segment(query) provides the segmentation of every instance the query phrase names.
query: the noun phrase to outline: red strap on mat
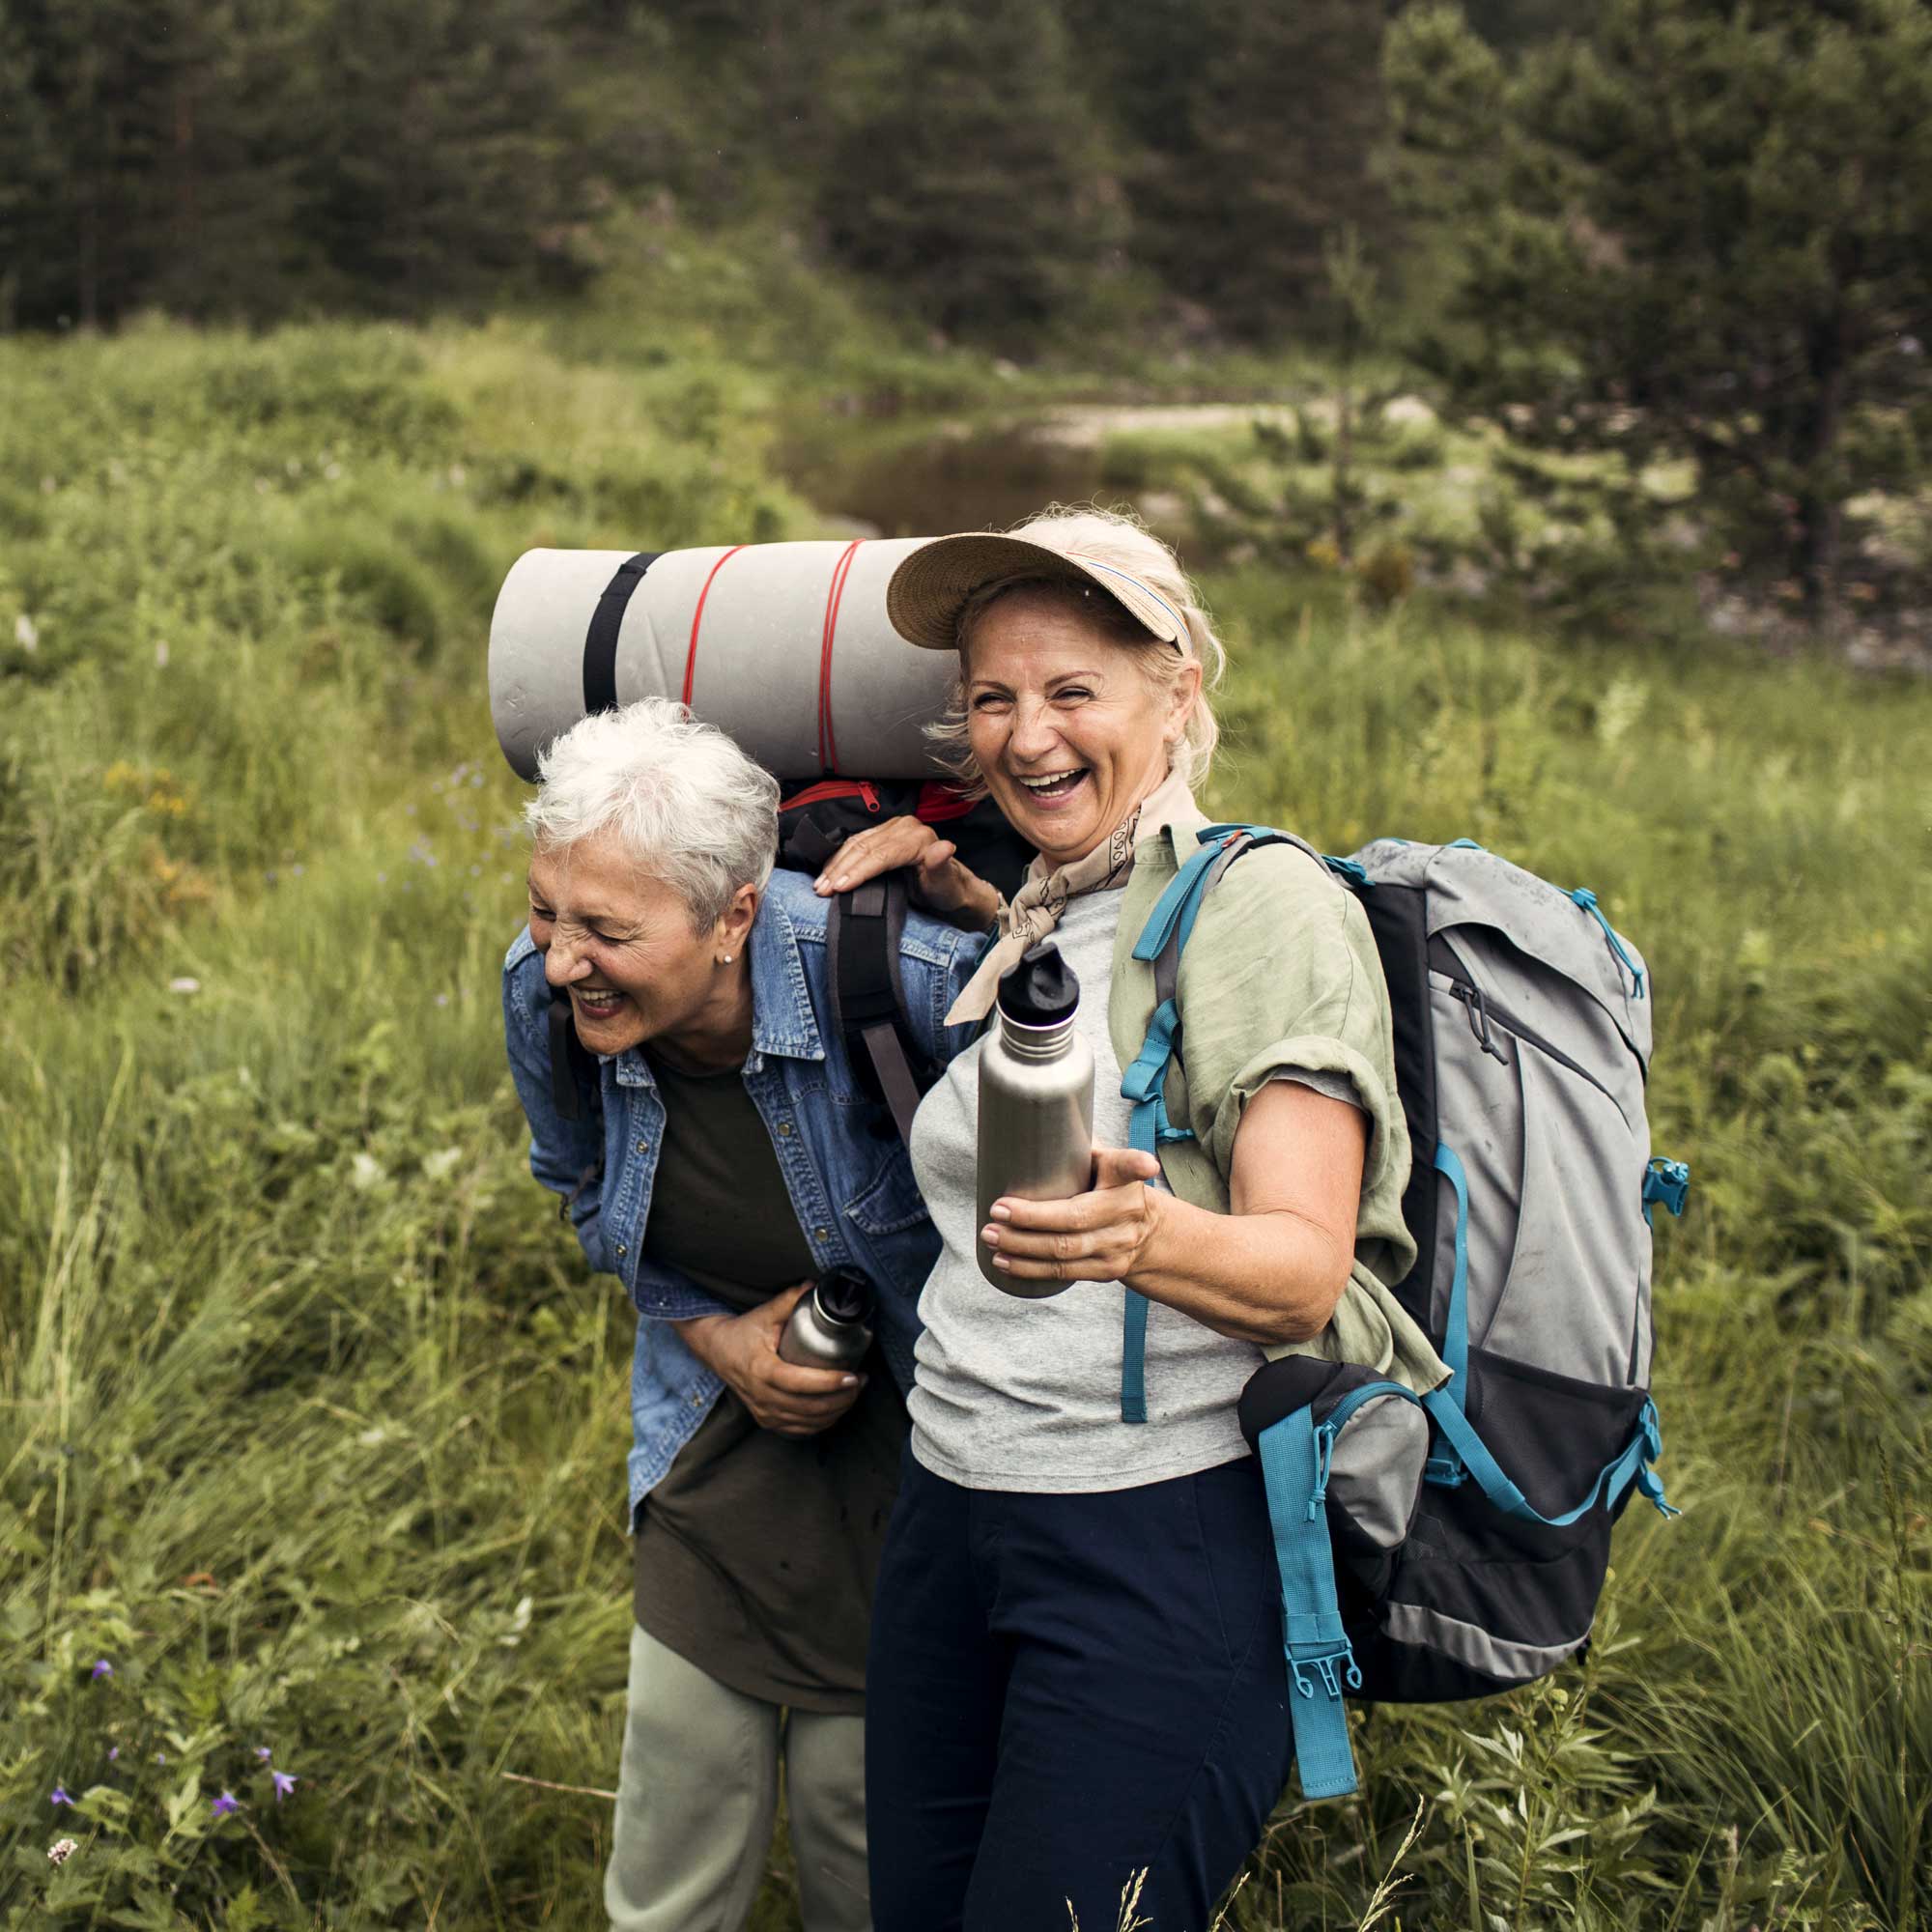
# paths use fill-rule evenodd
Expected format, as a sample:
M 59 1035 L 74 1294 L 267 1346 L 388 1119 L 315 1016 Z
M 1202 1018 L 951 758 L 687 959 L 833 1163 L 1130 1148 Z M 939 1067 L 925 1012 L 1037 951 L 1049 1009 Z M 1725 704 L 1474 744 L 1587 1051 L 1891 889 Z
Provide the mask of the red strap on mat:
M 695 610 L 682 692 L 682 701 L 688 708 L 691 704 L 694 687 L 699 630 L 710 588 L 723 565 L 746 546 L 738 545 L 726 550 L 714 563 L 706 578 Z
M 834 646 L 840 603 L 854 555 L 864 539 L 856 539 L 849 544 L 836 563 L 829 592 L 823 634 L 818 704 L 818 746 L 821 769 L 829 773 L 836 769 L 837 755 L 832 716 L 831 674 Z

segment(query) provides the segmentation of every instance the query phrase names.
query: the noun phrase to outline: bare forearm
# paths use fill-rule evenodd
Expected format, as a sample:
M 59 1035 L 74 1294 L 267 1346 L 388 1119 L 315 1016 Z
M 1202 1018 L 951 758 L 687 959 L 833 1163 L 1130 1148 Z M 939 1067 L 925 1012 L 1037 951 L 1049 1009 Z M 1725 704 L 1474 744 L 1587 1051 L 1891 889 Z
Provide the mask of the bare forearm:
M 1328 1323 L 1348 1280 L 1353 1256 L 1329 1232 L 1290 1210 L 1223 1214 L 1197 1208 L 1168 1193 L 1149 1195 L 1154 1222 L 1141 1264 L 1123 1277 L 1128 1286 L 1227 1336 L 1265 1346 L 1308 1340 Z

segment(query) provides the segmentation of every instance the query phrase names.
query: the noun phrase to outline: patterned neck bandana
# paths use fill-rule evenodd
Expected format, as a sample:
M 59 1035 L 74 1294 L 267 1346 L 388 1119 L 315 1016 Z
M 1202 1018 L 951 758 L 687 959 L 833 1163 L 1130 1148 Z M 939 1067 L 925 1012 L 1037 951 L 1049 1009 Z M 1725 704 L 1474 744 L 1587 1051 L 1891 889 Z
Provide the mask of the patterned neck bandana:
M 1094 851 L 1065 866 L 1052 868 L 1037 855 L 1017 894 L 998 914 L 998 935 L 944 1019 L 948 1026 L 982 1019 L 994 1008 L 1000 976 L 1019 961 L 1028 949 L 1054 931 L 1070 897 L 1123 885 L 1132 868 L 1135 843 L 1181 816 L 1199 813 L 1186 783 L 1173 771 Z

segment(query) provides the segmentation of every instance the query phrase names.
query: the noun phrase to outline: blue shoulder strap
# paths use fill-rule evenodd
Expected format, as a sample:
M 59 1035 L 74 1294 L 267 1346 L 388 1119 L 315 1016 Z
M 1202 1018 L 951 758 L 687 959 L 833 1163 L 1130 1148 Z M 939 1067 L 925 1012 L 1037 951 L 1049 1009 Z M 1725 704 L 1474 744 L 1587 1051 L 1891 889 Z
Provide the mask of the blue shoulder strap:
M 1194 927 L 1204 898 L 1231 863 L 1246 850 L 1272 843 L 1292 843 L 1336 873 L 1365 884 L 1366 874 L 1354 862 L 1325 857 L 1293 835 L 1256 824 L 1227 822 L 1207 826 L 1197 833 L 1200 849 L 1187 860 L 1159 898 L 1134 947 L 1132 957 L 1153 963 L 1157 1003 L 1139 1055 L 1123 1074 L 1121 1091 L 1131 1106 L 1129 1145 L 1156 1156 L 1162 1143 L 1194 1137 L 1189 1129 L 1172 1124 L 1165 1104 L 1165 1078 L 1178 1047 L 1180 1023 L 1177 998 L 1179 957 Z M 1146 1422 L 1144 1357 L 1148 1309 L 1146 1298 L 1130 1289 L 1125 1293 L 1121 1407 L 1123 1422 Z
M 1359 1689 L 1363 1680 L 1340 1617 L 1313 1413 L 1305 1405 L 1262 1432 L 1259 1444 L 1282 1590 L 1285 1648 L 1290 1677 L 1289 1701 L 1298 1771 L 1304 1797 L 1312 1801 L 1353 1793 L 1357 1783 L 1344 1700 L 1344 1687 Z
M 1134 948 L 1132 957 L 1154 963 L 1157 1004 L 1140 1052 L 1123 1073 L 1121 1093 L 1131 1104 L 1129 1142 L 1136 1149 L 1157 1156 L 1162 1143 L 1192 1138 L 1191 1131 L 1172 1124 L 1165 1106 L 1165 1080 L 1176 1050 L 1179 1020 L 1177 997 L 1179 959 L 1195 923 L 1203 897 L 1220 872 L 1246 844 L 1276 840 L 1283 836 L 1261 826 L 1216 825 L 1199 832 L 1200 849 L 1187 860 L 1158 900 Z M 1146 1297 L 1129 1288 L 1124 1293 L 1121 1407 L 1122 1421 L 1138 1425 L 1146 1422 L 1145 1346 L 1149 1311 Z

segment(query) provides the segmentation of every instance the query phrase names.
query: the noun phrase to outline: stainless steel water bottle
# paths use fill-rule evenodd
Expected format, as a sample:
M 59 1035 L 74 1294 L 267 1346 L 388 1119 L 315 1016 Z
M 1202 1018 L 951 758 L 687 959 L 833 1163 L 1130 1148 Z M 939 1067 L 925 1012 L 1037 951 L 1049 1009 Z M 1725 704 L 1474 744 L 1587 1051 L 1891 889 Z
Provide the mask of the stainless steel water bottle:
M 874 1336 L 875 1293 L 869 1280 L 856 1269 L 838 1266 L 823 1277 L 797 1302 L 781 1335 L 778 1351 L 781 1359 L 798 1366 L 856 1369 L 867 1353 Z
M 1087 1190 L 1092 1179 L 1094 1056 L 1074 1026 L 1080 992 L 1077 978 L 1050 940 L 1037 944 L 1000 979 L 996 1026 L 983 1040 L 979 1072 L 976 1246 L 980 1272 L 991 1284 L 1018 1297 L 1040 1298 L 1059 1293 L 1067 1283 L 1019 1281 L 998 1269 L 977 1230 L 987 1225 L 991 1207 L 1002 1195 L 1036 1200 L 1065 1199 Z

